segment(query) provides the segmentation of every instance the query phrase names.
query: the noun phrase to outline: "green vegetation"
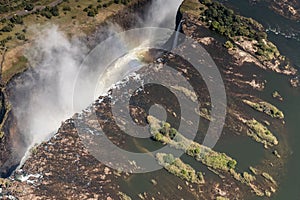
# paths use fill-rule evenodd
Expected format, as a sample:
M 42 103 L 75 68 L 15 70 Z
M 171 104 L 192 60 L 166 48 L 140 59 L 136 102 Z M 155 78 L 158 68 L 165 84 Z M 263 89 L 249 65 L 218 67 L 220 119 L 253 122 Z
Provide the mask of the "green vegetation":
M 239 173 L 235 170 L 237 164 L 236 160 L 233 159 L 223 153 L 217 152 L 196 142 L 193 141 L 186 138 L 181 134 L 175 130 L 177 134 L 171 133 L 171 129 L 173 133 L 174 131 L 170 124 L 160 121 L 154 117 L 148 115 L 147 119 L 150 126 L 150 130 L 154 140 L 167 144 L 174 148 L 184 151 L 188 155 L 192 157 L 196 160 L 207 166 L 209 170 L 211 170 L 222 178 L 223 176 L 219 172 L 228 172 L 238 181 L 248 186 L 254 191 L 257 196 L 265 196 L 264 190 L 260 186 L 255 184 L 257 178 L 247 172 Z M 182 175 L 186 175 L 186 171 L 181 171 L 181 162 L 174 164 L 176 159 L 170 154 L 159 154 L 158 160 L 162 166 L 171 165 L 168 170 L 172 173 L 180 177 L 185 177 Z M 256 169 L 251 167 L 252 170 L 256 172 Z M 171 139 L 170 135 L 175 136 Z M 175 164 L 175 167 L 171 166 Z M 185 179 L 189 179 L 186 176 Z
M 27 3 L 26 5 L 25 3 L 24 10 L 30 11 L 33 10 L 34 6 L 35 5 L 31 3 Z
M 243 172 L 242 174 L 236 172 L 235 170 L 231 169 L 230 168 L 230 173 L 232 174 L 234 178 L 242 183 L 244 183 L 249 186 L 252 185 L 250 184 L 256 180 L 255 176 L 252 175 L 247 172 Z
M 184 180 L 186 180 L 192 183 L 200 184 L 204 184 L 205 182 L 204 178 L 201 172 L 197 173 L 196 172 L 190 165 L 186 164 L 183 162 L 178 158 L 173 158 L 175 157 L 171 154 L 157 153 L 156 155 L 156 159 L 157 159 L 159 164 L 164 167 L 167 171 Z
M 33 9 L 35 3 L 36 5 L 37 3 L 38 2 L 45 3 L 45 1 L 29 0 L 24 1 L 20 0 L 7 1 L 1 0 L 0 3 L 0 14 L 7 13 L 7 12 L 11 12 L 19 10 L 24 10 L 24 9 L 29 11 Z
M 278 108 L 271 104 L 267 102 L 263 102 L 263 101 L 258 103 L 252 102 L 248 100 L 243 100 L 243 102 L 251 107 L 256 110 L 260 112 L 263 112 L 272 117 L 275 118 L 283 119 L 284 117 L 284 116 L 283 112 L 278 109 Z
M 26 40 L 26 38 L 24 34 L 19 33 L 15 33 L 17 39 L 20 40 Z
M 6 23 L 8 24 L 4 26 L 0 31 L 3 32 L 11 32 L 13 29 L 14 28 L 14 24 L 13 24 L 9 22 L 10 23 Z
M 208 24 L 211 29 L 229 38 L 232 38 L 236 36 L 245 36 L 245 37 L 257 40 L 266 39 L 268 35 L 262 31 L 263 29 L 261 25 L 252 19 L 243 17 L 235 14 L 233 10 L 227 8 L 219 2 L 213 2 L 206 0 L 200 0 L 200 2 L 208 8 L 202 13 L 201 19 Z
M 228 49 L 232 49 L 234 46 L 231 41 L 227 40 L 229 41 L 225 41 L 227 42 L 223 45 Z
M 243 177 L 247 183 L 250 183 L 256 180 L 255 176 L 252 175 L 246 172 L 244 172 L 243 175 Z
M 98 7 L 95 7 L 91 4 L 86 8 L 82 10 L 87 13 L 87 16 L 92 17 L 96 16 L 98 13 Z
M 10 22 L 14 24 L 23 24 L 23 20 L 21 16 L 16 15 L 14 16 L 11 18 L 10 17 Z
M 66 5 L 62 7 L 64 8 L 61 10 L 66 11 L 71 11 L 72 10 L 70 6 Z
M 182 12 L 186 12 L 192 14 L 196 16 L 198 16 L 202 13 L 205 8 L 205 6 L 201 4 L 200 4 L 198 0 L 191 0 L 187 1 L 183 1 L 182 5 L 180 7 L 180 11 Z
M 11 78 L 17 73 L 23 72 L 27 67 L 27 63 L 28 61 L 26 57 L 24 56 L 22 56 L 18 58 L 17 62 L 14 63 L 12 67 L 7 70 L 4 71 L 2 75 L 3 82 L 6 82 Z
M 248 135 L 258 142 L 265 144 L 266 147 L 269 146 L 277 145 L 278 144 L 278 140 L 277 139 L 265 126 L 254 119 L 250 120 L 249 119 L 246 123 L 249 128 L 250 128 L 247 133 Z
M 280 56 L 280 54 L 277 48 L 274 44 L 270 42 L 265 39 L 260 39 L 256 45 L 257 48 L 256 53 L 258 56 L 262 56 L 264 60 L 271 60 L 276 58 Z
M 201 109 L 200 107 L 200 111 L 196 109 L 195 111 L 196 113 L 197 114 L 203 118 L 209 121 L 212 121 L 213 120 L 210 113 L 209 109 L 207 108 L 202 107 Z
M 51 7 L 47 6 L 41 11 L 40 12 L 41 16 L 43 16 L 49 19 L 51 19 L 52 16 L 58 16 L 60 15 L 59 10 L 57 6 Z
M 159 141 L 163 143 L 168 144 L 172 147 L 182 150 L 188 155 L 195 158 L 197 161 L 201 162 L 207 166 L 218 170 L 227 171 L 236 167 L 237 162 L 225 154 L 214 151 L 213 150 L 198 143 L 193 141 L 186 138 L 181 134 L 177 132 L 177 130 L 171 128 L 170 124 L 166 123 L 160 122 L 155 118 L 151 116 L 148 116 L 148 122 L 151 128 L 151 133 L 154 140 Z
M 219 169 L 223 170 L 234 169 L 237 163 L 236 161 L 230 158 L 225 154 L 223 153 L 219 153 L 211 150 L 204 155 L 202 159 L 203 163 L 215 169 Z
M 230 168 L 230 172 L 235 179 L 242 183 L 247 185 L 248 186 L 254 191 L 257 196 L 264 196 L 264 192 L 254 184 L 253 183 L 256 179 L 255 177 L 250 174 L 246 172 L 245 172 L 242 174 L 236 172 L 235 170 L 231 169 Z
M 66 35 L 71 36 L 87 34 L 94 32 L 97 26 L 105 20 L 124 8 L 125 4 L 137 2 L 133 0 L 122 0 L 118 1 L 110 0 L 93 0 L 87 1 L 69 0 L 65 0 L 61 2 L 57 2 L 53 0 L 42 0 L 38 1 L 34 0 L 28 0 L 24 1 L 19 0 L 5 1 L 0 6 L 0 12 L 1 16 L 0 25 L 0 46 L 3 46 L 0 50 L 2 54 L 6 52 L 4 55 L 12 59 L 5 59 L 2 69 L 2 72 L 6 83 L 11 77 L 27 68 L 28 64 L 23 62 L 22 52 L 24 51 L 25 44 L 30 42 L 35 39 L 35 34 L 33 29 L 28 29 L 28 27 L 35 26 L 38 28 L 44 27 L 49 21 L 51 18 L 51 24 L 57 25 Z M 82 11 L 84 8 L 88 8 L 91 4 L 93 9 L 91 9 L 87 12 Z M 111 9 L 105 9 L 109 7 Z
M 209 0 L 187 0 L 183 2 L 180 11 L 191 14 L 195 16 L 200 16 L 200 19 L 204 24 L 206 26 L 212 30 L 226 37 L 229 40 L 223 45 L 227 48 L 230 49 L 234 48 L 234 44 L 240 45 L 239 40 L 248 41 L 252 43 L 253 49 L 252 54 L 257 56 L 261 61 L 269 61 L 276 58 L 280 58 L 280 54 L 276 46 L 267 40 L 267 35 L 264 31 L 263 26 L 256 21 L 251 18 L 244 17 L 237 14 L 232 10 L 217 2 Z

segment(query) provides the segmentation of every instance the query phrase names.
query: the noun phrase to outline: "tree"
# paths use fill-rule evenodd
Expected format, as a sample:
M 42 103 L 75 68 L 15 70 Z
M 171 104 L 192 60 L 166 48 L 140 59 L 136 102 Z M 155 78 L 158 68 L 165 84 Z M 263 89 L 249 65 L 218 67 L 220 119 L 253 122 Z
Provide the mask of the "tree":
M 17 34 L 17 39 L 21 40 L 25 40 L 26 39 L 24 34 L 19 34 L 18 36 Z
M 23 20 L 21 16 L 17 15 L 16 15 L 14 16 L 9 20 L 13 23 L 19 24 L 23 24 Z
M 153 137 L 155 139 L 153 140 L 160 141 L 164 138 L 162 137 L 164 137 L 161 133 L 157 132 L 158 133 L 155 133 Z
M 34 9 L 34 5 L 31 3 L 26 3 L 24 9 L 28 11 L 30 11 Z
M 195 148 L 194 151 L 195 156 L 196 155 L 200 154 L 200 149 L 199 148 Z
M 5 26 L 0 30 L 3 32 L 11 32 L 14 26 L 13 24 L 9 24 Z
M 63 11 L 71 11 L 71 7 L 69 6 L 64 6 L 63 9 Z
M 50 11 L 53 16 L 59 16 L 59 11 L 57 6 L 55 6 L 51 8 Z
M 264 32 L 257 32 L 256 34 L 256 38 L 254 39 L 259 40 L 266 39 L 267 38 L 267 34 Z
M 233 45 L 231 41 L 225 41 L 227 42 L 223 45 L 228 49 L 232 49 L 233 47 Z
M 228 161 L 228 166 L 229 168 L 234 169 L 236 167 L 237 161 L 235 160 L 232 160 Z
M 169 137 L 172 139 L 176 136 L 177 132 L 178 131 L 174 128 L 171 128 L 169 133 Z
M 219 22 L 215 21 L 214 20 L 211 24 L 211 28 L 214 30 L 218 30 L 220 25 L 219 26 Z

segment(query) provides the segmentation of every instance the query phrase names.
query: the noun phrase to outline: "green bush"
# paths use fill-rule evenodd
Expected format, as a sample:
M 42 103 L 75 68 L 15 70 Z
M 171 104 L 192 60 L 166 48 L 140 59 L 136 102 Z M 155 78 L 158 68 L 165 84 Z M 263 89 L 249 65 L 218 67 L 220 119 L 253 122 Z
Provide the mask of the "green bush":
M 34 5 L 31 3 L 26 3 L 24 9 L 30 11 L 34 9 Z
M 207 6 L 207 9 L 205 10 L 201 19 L 210 25 L 211 29 L 218 32 L 223 35 L 230 38 L 237 36 L 243 36 L 258 40 L 267 38 L 266 34 L 260 30 L 260 28 L 257 23 L 253 19 L 249 18 L 245 18 L 235 14 L 233 10 L 227 8 L 218 2 L 212 2 L 209 0 L 200 0 L 201 3 Z
M 23 20 L 21 16 L 17 15 L 16 15 L 14 16 L 10 19 L 11 24 L 12 23 L 21 24 L 23 24 Z
M 57 6 L 55 6 L 51 8 L 50 11 L 53 16 L 59 16 L 59 11 Z
M 51 7 L 47 6 L 41 11 L 41 15 L 49 19 L 53 18 L 51 17 L 54 16 L 59 16 L 59 11 L 57 6 Z
M 13 26 L 8 25 L 4 26 L 1 30 L 3 32 L 11 32 L 13 28 Z
M 87 16 L 92 17 L 96 16 L 98 13 L 98 5 L 97 8 L 94 8 L 93 5 L 89 5 L 89 6 L 82 10 L 85 12 L 87 12 Z
M 96 13 L 90 10 L 90 11 L 87 12 L 87 16 L 92 17 L 93 17 L 97 14 Z
M 162 141 L 163 137 L 164 137 L 161 133 L 157 132 L 153 137 L 156 141 Z
M 166 170 L 184 180 L 185 180 L 189 181 L 193 183 L 201 184 L 205 183 L 204 178 L 201 172 L 196 173 L 196 172 L 190 165 L 186 164 L 183 162 L 178 158 L 173 158 L 175 157 L 171 154 L 157 153 L 156 155 L 156 159 L 157 159 L 159 164 L 165 168 Z
M 64 6 L 63 9 L 63 11 L 71 11 L 71 7 L 69 6 Z
M 24 34 L 18 34 L 17 37 L 17 39 L 21 40 L 25 40 L 26 39 Z
M 228 162 L 228 167 L 232 169 L 234 169 L 236 167 L 237 163 L 237 161 L 235 160 L 231 160 L 229 161 Z
M 223 45 L 228 49 L 232 49 L 233 47 L 233 45 L 231 41 L 225 41 L 227 42 Z

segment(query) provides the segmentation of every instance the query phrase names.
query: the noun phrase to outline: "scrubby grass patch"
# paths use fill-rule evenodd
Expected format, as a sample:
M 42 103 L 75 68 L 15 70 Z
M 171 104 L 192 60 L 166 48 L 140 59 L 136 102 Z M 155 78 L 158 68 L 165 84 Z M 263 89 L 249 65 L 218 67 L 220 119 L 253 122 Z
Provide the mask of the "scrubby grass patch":
M 283 119 L 284 117 L 284 116 L 283 112 L 273 105 L 267 102 L 262 101 L 257 103 L 247 100 L 243 100 L 243 102 L 251 107 L 256 110 L 260 112 L 266 113 L 268 115 L 274 118 Z
M 198 173 L 189 165 L 184 163 L 181 159 L 177 158 L 173 158 L 175 157 L 171 154 L 159 153 L 156 154 L 156 160 L 157 158 L 159 164 L 164 167 L 167 171 L 184 180 L 188 181 L 192 183 L 200 184 L 204 184 L 205 182 L 204 178 L 201 172 L 198 172 Z

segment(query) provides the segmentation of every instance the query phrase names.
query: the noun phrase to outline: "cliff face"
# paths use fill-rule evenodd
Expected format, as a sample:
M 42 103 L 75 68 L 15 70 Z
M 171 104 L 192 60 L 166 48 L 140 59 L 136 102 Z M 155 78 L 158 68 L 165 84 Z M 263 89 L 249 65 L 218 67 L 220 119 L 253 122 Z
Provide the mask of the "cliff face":
M 8 147 L 8 143 L 9 139 L 7 135 L 3 132 L 3 128 L 2 131 L 0 133 L 0 154 L 1 154 L 0 158 L 1 158 L 0 162 L 0 166 L 3 166 L 4 162 L 8 159 L 9 155 Z M 3 123 L 6 111 L 5 104 L 5 100 L 3 92 L 1 90 L 0 94 L 1 108 L 0 120 L 1 119 L 0 123 L 2 124 Z
M 24 148 L 23 144 L 22 139 L 17 128 L 15 124 L 15 120 L 11 111 L 10 107 L 8 103 L 7 97 L 1 90 L 1 95 L 0 93 L 1 99 L 1 118 L 0 147 L 1 151 L 0 164 L 0 176 L 3 177 L 7 177 L 14 169 L 18 164 L 19 160 L 21 157 L 18 152 L 22 152 L 22 148 Z

